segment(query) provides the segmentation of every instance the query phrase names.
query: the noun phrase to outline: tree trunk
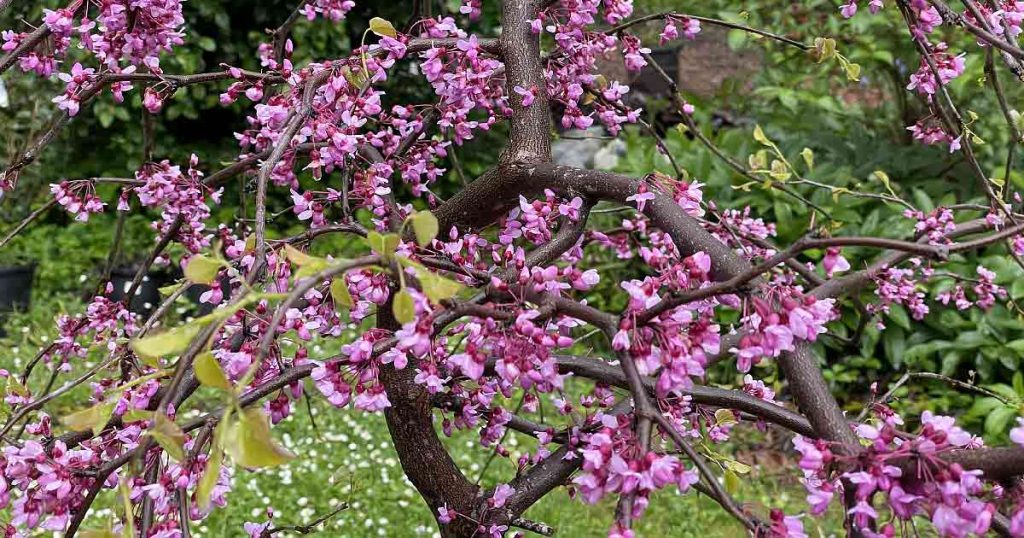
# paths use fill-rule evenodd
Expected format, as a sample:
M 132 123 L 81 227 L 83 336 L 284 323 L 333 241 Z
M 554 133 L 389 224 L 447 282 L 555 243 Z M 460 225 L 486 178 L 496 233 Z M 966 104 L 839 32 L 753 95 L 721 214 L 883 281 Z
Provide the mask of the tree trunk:
M 383 366 L 379 378 L 392 405 L 384 412 L 392 440 L 399 457 L 403 470 L 437 519 L 439 507 L 444 507 L 475 518 L 476 507 L 480 504 L 480 488 L 466 478 L 451 458 L 438 435 L 433 423 L 433 410 L 430 395 L 423 386 L 415 382 L 415 363 L 411 362 L 403 370 L 396 369 L 391 365 Z M 477 531 L 477 524 L 463 517 L 458 517 L 446 525 L 439 522 L 440 534 L 446 538 L 469 538 Z M 387 304 L 381 306 L 378 311 L 378 327 L 393 331 L 400 328 L 391 313 L 390 299 Z

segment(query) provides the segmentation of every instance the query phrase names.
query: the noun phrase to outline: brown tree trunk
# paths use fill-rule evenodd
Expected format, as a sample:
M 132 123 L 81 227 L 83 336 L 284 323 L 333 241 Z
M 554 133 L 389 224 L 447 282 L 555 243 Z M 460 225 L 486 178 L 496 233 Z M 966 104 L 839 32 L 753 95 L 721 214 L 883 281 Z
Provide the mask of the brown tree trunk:
M 466 478 L 449 455 L 435 429 L 433 419 L 433 408 L 430 395 L 423 386 L 415 382 L 416 368 L 412 362 L 403 369 L 399 370 L 388 364 L 382 368 L 379 378 L 391 403 L 384 413 L 392 440 L 399 457 L 403 470 L 437 519 L 439 508 L 445 506 L 460 513 L 473 516 L 480 501 L 480 488 Z M 439 524 L 441 535 L 446 538 L 469 538 L 477 531 L 477 525 L 466 518 L 460 517 L 447 524 Z M 378 327 L 392 331 L 400 328 L 391 313 L 391 303 L 389 302 L 378 309 Z

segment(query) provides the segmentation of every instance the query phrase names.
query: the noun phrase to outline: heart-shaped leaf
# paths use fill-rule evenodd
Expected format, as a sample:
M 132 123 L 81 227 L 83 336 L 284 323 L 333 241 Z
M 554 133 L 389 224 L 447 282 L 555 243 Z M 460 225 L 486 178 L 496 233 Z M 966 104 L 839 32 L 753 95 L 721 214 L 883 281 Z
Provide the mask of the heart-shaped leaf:
M 144 337 L 133 341 L 131 345 L 133 349 L 140 358 L 148 364 L 153 365 L 158 364 L 158 359 L 168 356 L 178 355 L 186 349 L 201 329 L 201 324 L 191 323 L 168 330 L 156 335 Z
M 415 304 L 412 295 L 407 291 L 403 289 L 396 294 L 393 303 L 392 308 L 395 319 L 402 324 L 410 323 L 415 320 Z
M 186 436 L 180 427 L 162 413 L 157 413 L 154 418 L 154 423 L 147 432 L 164 450 L 169 456 L 179 462 L 185 460 L 185 455 L 183 447 Z
M 235 462 L 243 467 L 254 468 L 272 467 L 286 463 L 295 458 L 294 454 L 276 443 L 270 433 L 268 418 L 259 407 L 254 407 L 245 410 L 239 418 L 227 430 L 225 442 L 225 448 Z
M 62 422 L 71 429 L 75 431 L 92 431 L 94 435 L 98 435 L 109 420 L 113 410 L 115 402 L 104 402 L 83 410 L 72 413 L 63 417 Z
M 204 386 L 228 390 L 231 390 L 231 385 L 215 356 L 210 352 L 205 352 L 196 357 L 194 364 L 194 369 L 197 380 Z
M 393 38 L 397 37 L 397 33 L 391 22 L 379 17 L 373 17 L 369 23 L 369 27 L 370 31 L 378 35 Z
M 414 214 L 410 217 L 410 224 L 412 225 L 416 238 L 417 243 L 421 246 L 425 247 L 429 245 L 432 240 L 437 237 L 439 230 L 439 224 L 435 216 L 430 211 L 421 211 Z
M 343 275 L 338 275 L 333 280 L 330 286 L 330 294 L 334 301 L 335 307 L 340 310 L 343 309 L 350 309 L 354 306 L 354 302 L 345 279 Z
M 219 260 L 199 254 L 191 256 L 184 270 L 185 277 L 192 282 L 203 284 L 209 284 L 215 281 L 218 274 L 223 265 Z

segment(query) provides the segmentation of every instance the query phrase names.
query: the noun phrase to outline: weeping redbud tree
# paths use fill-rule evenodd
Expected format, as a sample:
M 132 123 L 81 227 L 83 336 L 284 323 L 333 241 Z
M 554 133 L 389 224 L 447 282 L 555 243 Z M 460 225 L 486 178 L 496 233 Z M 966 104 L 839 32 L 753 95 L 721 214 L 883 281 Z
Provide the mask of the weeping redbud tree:
M 761 149 L 745 163 L 717 149 L 694 122 L 694 108 L 652 58 L 639 30 L 656 26 L 662 42 L 701 38 L 701 30 L 715 24 L 759 36 L 856 80 L 861 71 L 825 36 L 806 43 L 736 23 L 672 12 L 635 17 L 631 0 L 503 0 L 498 36 L 472 33 L 480 0 L 465 1 L 458 13 L 422 18 L 402 33 L 381 17 L 372 19 L 362 45 L 347 56 L 293 64 L 292 27 L 320 17 L 337 23 L 355 6 L 351 0 L 303 0 L 258 51 L 263 68 L 168 74 L 160 61 L 189 39 L 179 0 L 76 0 L 28 28 L 4 31 L 0 72 L 13 68 L 66 82 L 65 92 L 51 100 L 61 111 L 2 175 L 3 190 L 17 190 L 19 175 L 81 110 L 99 99 L 139 99 L 153 115 L 185 85 L 220 87 L 222 103 L 250 102 L 237 161 L 218 168 L 195 155 L 188 163 L 147 162 L 131 176 L 54 182 L 52 201 L 16 227 L 12 236 L 57 204 L 83 222 L 95 213 L 145 208 L 157 213 L 155 246 L 126 294 L 131 298 L 154 262 L 180 265 L 186 276 L 149 315 L 135 314 L 105 286 L 83 312 L 58 313 L 56 338 L 7 381 L 8 416 L 0 429 L 0 501 L 9 513 L 6 536 L 26 536 L 42 529 L 73 535 L 187 537 L 191 526 L 231 500 L 231 482 L 253 469 L 285 464 L 295 456 L 276 442 L 273 427 L 307 397 L 384 416 L 405 474 L 433 513 L 442 536 L 461 537 L 554 532 L 522 514 L 540 499 L 560 489 L 587 503 L 614 500 L 608 536 L 629 537 L 651 499 L 665 489 L 708 496 L 756 536 L 804 536 L 803 522 L 835 506 L 850 536 L 912 534 L 927 521 L 940 536 L 1024 535 L 1024 447 L 989 447 L 947 417 L 926 413 L 907 422 L 889 406 L 893 391 L 872 390 L 856 415 L 845 413 L 830 390 L 811 345 L 830 333 L 830 324 L 855 312 L 879 328 L 889 307 L 900 305 L 919 321 L 933 308 L 987 309 L 1007 296 L 988 269 L 950 274 L 949 258 L 986 248 L 1016 259 L 1024 253 L 1021 197 L 976 157 L 975 117 L 960 110 L 946 86 L 964 72 L 964 54 L 986 54 L 1020 78 L 1024 51 L 1018 45 L 1024 2 L 966 0 L 963 13 L 937 0 L 848 0 L 834 17 L 887 17 L 920 57 L 903 82 L 932 112 L 928 119 L 907 127 L 915 139 L 961 153 L 985 202 L 921 211 L 891 190 L 871 194 L 894 203 L 916 231 L 907 237 L 860 237 L 821 220 L 792 244 L 775 244 L 774 227 L 741 208 L 718 207 L 671 159 L 677 173 L 633 177 L 554 164 L 551 154 L 553 123 L 582 130 L 599 124 L 612 137 L 634 122 L 667 153 L 667 147 L 628 99 L 629 87 L 600 70 L 614 61 L 660 73 L 686 132 L 721 157 L 720 165 L 774 189 L 811 168 L 813 155 L 793 160 L 758 126 L 752 136 Z M 757 512 L 735 499 L 723 476 L 734 471 L 706 448 L 753 430 L 742 424 L 790 431 L 809 505 L 802 513 Z M 507 434 L 537 439 L 496 488 L 481 488 L 460 471 L 441 440 L 458 429 L 478 432 L 481 458 L 501 447 Z M 508 134 L 490 169 L 443 201 L 430 188 L 448 175 L 448 152 L 492 128 Z M 256 188 L 244 194 L 255 218 L 215 223 L 210 217 L 226 179 L 249 174 Z M 213 312 L 186 322 L 168 315 L 172 303 L 193 284 L 206 284 Z M 415 105 L 388 103 L 395 72 L 412 69 L 435 97 Z M 268 200 L 283 200 L 306 232 L 278 239 L 268 238 Z M 346 234 L 361 245 L 349 258 L 310 255 L 307 245 L 325 234 Z M 47 405 L 84 383 L 93 386 L 91 406 L 52 420 Z M 636 273 L 605 288 L 593 260 L 598 252 L 629 260 Z M 782 402 L 751 368 L 775 361 L 785 382 Z M 184 413 L 201 385 L 219 395 L 219 405 L 187 420 Z M 706 385 L 706 370 L 720 361 L 736 371 L 734 388 Z M 344 339 L 336 356 L 312 356 L 309 341 Z M 950 50 L 938 32 L 969 34 L 970 51 Z M 956 284 L 932 298 L 921 285 L 940 273 Z M 599 309 L 598 288 L 622 295 L 620 310 Z M 870 250 L 869 262 L 853 268 L 844 256 L 846 246 Z M 252 537 L 286 530 L 268 521 L 245 526 Z M 96 185 L 117 182 L 120 198 L 102 200 Z M 616 222 L 594 218 L 596 205 L 617 208 Z M 117 507 L 110 519 L 87 518 L 96 505 Z M 93 368 L 80 366 L 87 352 L 103 355 Z M 532 419 L 543 402 L 554 402 L 556 411 Z M 50 370 L 50 383 L 35 383 L 33 373 Z M 1003 129 L 1019 136 L 1009 111 Z M 1024 426 L 1009 435 L 1024 444 Z M 187 254 L 169 259 L 173 245 Z M 86 60 L 67 60 L 72 48 Z

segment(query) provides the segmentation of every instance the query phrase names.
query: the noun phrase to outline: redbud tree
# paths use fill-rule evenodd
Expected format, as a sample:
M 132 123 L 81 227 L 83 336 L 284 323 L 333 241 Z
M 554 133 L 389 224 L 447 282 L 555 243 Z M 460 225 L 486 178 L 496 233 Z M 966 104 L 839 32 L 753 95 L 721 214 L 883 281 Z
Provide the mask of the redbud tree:
M 744 163 L 715 147 L 693 119 L 695 110 L 653 58 L 640 30 L 656 27 L 661 43 L 698 39 L 714 24 L 749 33 L 857 80 L 861 71 L 825 36 L 805 42 L 746 25 L 673 11 L 635 17 L 632 0 L 502 0 L 497 34 L 474 33 L 481 0 L 467 0 L 456 13 L 423 17 L 402 31 L 383 18 L 373 18 L 360 46 L 347 55 L 295 64 L 291 29 L 318 18 L 338 24 L 354 6 L 353 0 L 303 0 L 259 48 L 259 71 L 226 65 L 208 72 L 166 73 L 160 62 L 188 40 L 180 0 L 74 0 L 29 26 L 3 32 L 1 68 L 62 80 L 65 89 L 51 101 L 60 111 L 0 176 L 4 191 L 18 190 L 19 175 L 71 120 L 97 100 L 138 100 L 154 116 L 184 86 L 218 87 L 221 104 L 248 103 L 235 163 L 147 161 L 131 177 L 72 179 L 52 183 L 52 200 L 27 218 L 3 242 L 57 205 L 82 222 L 98 212 L 151 210 L 156 241 L 127 294 L 131 298 L 153 264 L 178 264 L 186 276 L 149 315 L 133 313 L 104 286 L 83 311 L 58 313 L 58 334 L 22 371 L 6 373 L 8 416 L 0 428 L 0 503 L 9 513 L 5 536 L 28 536 L 41 529 L 77 536 L 188 537 L 190 527 L 230 501 L 232 481 L 249 470 L 285 464 L 295 456 L 276 441 L 273 427 L 308 397 L 384 416 L 404 472 L 435 516 L 441 536 L 461 537 L 553 532 L 546 524 L 522 517 L 537 500 L 560 489 L 588 504 L 613 499 L 608 536 L 631 536 L 650 499 L 665 489 L 708 496 L 756 536 L 805 536 L 803 522 L 837 506 L 850 536 L 905 536 L 927 522 L 940 536 L 1024 535 L 1024 426 L 1010 431 L 1011 446 L 989 447 L 949 417 L 926 412 L 905 429 L 887 394 L 873 388 L 856 413 L 846 413 L 830 390 L 813 346 L 847 315 L 884 328 L 884 314 L 897 304 L 919 322 L 934 308 L 987 309 L 1008 296 L 987 267 L 956 274 L 948 260 L 985 248 L 1020 262 L 1024 252 L 1021 196 L 977 157 L 976 116 L 958 107 L 947 86 L 965 71 L 965 54 L 980 54 L 1021 80 L 1023 2 L 965 0 L 963 11 L 936 0 L 846 0 L 831 17 L 885 17 L 919 55 L 901 83 L 931 114 L 906 128 L 917 141 L 961 153 L 982 202 L 921 210 L 888 187 L 865 195 L 891 202 L 915 230 L 906 237 L 856 236 L 822 216 L 795 242 L 776 244 L 775 226 L 742 207 L 720 207 L 675 161 L 622 82 L 600 71 L 613 62 L 658 73 L 687 134 L 716 153 L 724 166 L 769 189 L 782 189 L 813 167 L 813 152 L 788 156 L 759 125 L 752 133 L 759 150 Z M 790 432 L 808 505 L 803 513 L 757 512 L 736 500 L 721 478 L 732 471 L 705 448 L 767 426 Z M 613 138 L 633 123 L 659 146 L 677 173 L 634 177 L 555 164 L 550 153 L 555 126 L 580 129 L 600 126 Z M 503 453 L 506 434 L 537 439 L 496 488 L 478 487 L 454 462 L 441 439 L 459 429 L 477 432 L 482 453 Z M 448 153 L 492 128 L 508 134 L 488 170 L 443 201 L 431 188 L 450 175 Z M 228 178 L 248 175 L 256 187 L 245 195 L 255 218 L 220 223 L 210 216 Z M 171 304 L 192 284 L 209 285 L 201 300 L 217 306 L 212 313 L 184 322 L 167 315 Z M 388 102 L 396 72 L 411 69 L 433 98 L 413 105 Z M 275 239 L 268 236 L 268 200 L 285 200 L 304 233 Z M 361 245 L 356 256 L 314 256 L 306 247 L 326 234 L 345 234 Z M 86 383 L 93 388 L 91 405 L 53 420 L 49 402 Z M 630 261 L 631 275 L 602 288 L 597 252 Z M 188 420 L 183 413 L 201 385 L 218 395 L 219 406 Z M 785 382 L 780 400 L 752 367 L 775 362 Z M 716 363 L 728 364 L 743 383 L 709 386 L 705 372 Z M 90 510 L 101 500 L 118 508 L 109 520 L 84 529 Z M 341 339 L 339 355 L 314 356 L 309 342 Z M 1007 111 L 1003 129 L 1020 138 L 998 80 L 989 85 Z M 286 530 L 268 521 L 245 525 L 250 536 L 268 536 Z M 621 295 L 620 309 L 598 308 L 597 290 Z M 616 225 L 594 218 L 596 204 L 618 208 Z M 955 283 L 932 297 L 923 284 L 940 275 Z M 940 36 L 962 33 L 969 48 L 955 51 Z M 855 267 L 843 254 L 851 246 L 871 253 Z M 96 186 L 115 182 L 118 198 L 102 199 Z M 546 402 L 555 406 L 540 422 L 530 417 Z M 94 367 L 80 367 L 89 352 L 104 357 Z M 581 355 L 583 339 L 601 340 Z M 49 369 L 50 383 L 32 382 Z

